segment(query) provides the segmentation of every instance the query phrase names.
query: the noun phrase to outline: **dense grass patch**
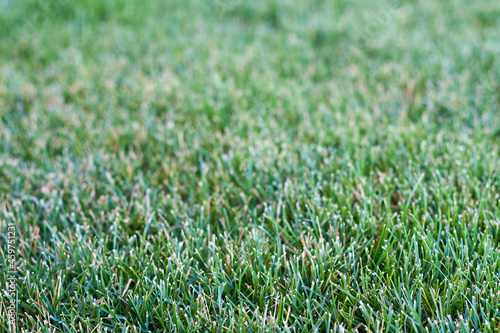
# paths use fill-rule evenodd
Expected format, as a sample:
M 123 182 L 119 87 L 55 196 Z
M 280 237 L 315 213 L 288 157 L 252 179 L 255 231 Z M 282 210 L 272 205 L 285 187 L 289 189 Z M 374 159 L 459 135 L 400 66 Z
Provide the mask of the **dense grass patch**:
M 227 0 L 207 1 L 0 0 L 0 158 L 1 284 L 4 290 L 8 279 L 7 225 L 15 225 L 19 332 L 238 332 L 498 332 L 500 326 L 500 1 L 343 1 Z M 0 293 L 1 329 L 8 332 L 6 314 L 10 296 Z

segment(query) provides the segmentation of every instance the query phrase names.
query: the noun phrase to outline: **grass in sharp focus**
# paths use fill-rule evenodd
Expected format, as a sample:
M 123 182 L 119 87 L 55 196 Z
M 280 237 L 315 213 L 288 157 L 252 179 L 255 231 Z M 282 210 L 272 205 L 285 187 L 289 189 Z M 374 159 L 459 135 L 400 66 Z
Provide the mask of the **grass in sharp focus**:
M 18 327 L 23 332 L 158 332 L 170 331 L 249 332 L 496 332 L 500 330 L 500 22 L 498 1 L 351 1 L 153 1 L 4 1 L 0 1 L 0 170 L 1 272 L 7 265 L 7 222 L 16 224 Z M 1 328 L 7 332 L 6 307 L 10 298 L 0 295 Z M 0 280 L 4 288 L 8 275 L 2 272 Z

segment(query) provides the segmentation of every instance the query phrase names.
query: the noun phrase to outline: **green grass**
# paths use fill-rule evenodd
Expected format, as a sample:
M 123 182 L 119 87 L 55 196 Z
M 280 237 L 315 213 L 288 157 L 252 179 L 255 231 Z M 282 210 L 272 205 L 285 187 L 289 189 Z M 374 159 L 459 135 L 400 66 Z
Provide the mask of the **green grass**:
M 16 228 L 17 326 L 19 332 L 499 332 L 500 319 L 500 2 L 495 0 L 394 1 L 230 0 L 208 1 L 0 0 L 0 285 L 0 331 L 8 331 L 6 312 L 10 299 L 5 290 L 8 276 L 7 225 L 12 222 Z

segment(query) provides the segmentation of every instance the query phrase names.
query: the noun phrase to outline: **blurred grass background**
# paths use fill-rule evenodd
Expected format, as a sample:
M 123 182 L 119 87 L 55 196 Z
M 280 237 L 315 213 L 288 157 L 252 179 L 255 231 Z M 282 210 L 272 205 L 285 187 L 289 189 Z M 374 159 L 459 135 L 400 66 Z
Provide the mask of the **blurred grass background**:
M 20 325 L 28 331 L 79 331 L 96 329 L 129 332 L 189 330 L 308 331 L 344 328 L 348 331 L 440 331 L 452 330 L 493 332 L 498 329 L 499 203 L 498 199 L 500 120 L 500 1 L 321 1 L 259 0 L 180 1 L 68 0 L 26 1 L 0 0 L 0 179 L 1 221 L 15 221 L 18 234 Z

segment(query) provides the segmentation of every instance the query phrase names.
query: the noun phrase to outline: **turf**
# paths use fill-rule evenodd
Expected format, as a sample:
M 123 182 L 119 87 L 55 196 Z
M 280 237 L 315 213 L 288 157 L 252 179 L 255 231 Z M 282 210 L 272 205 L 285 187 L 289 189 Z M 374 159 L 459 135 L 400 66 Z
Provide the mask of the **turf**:
M 8 332 L 7 309 L 11 299 L 6 289 L 9 276 L 16 276 L 17 332 L 498 332 L 500 328 L 500 6 L 499 0 L 343 1 L 259 0 L 180 1 L 68 0 L 27 1 L 0 0 L 0 112 L 1 330 Z M 9 272 L 8 226 L 15 226 L 15 273 Z

